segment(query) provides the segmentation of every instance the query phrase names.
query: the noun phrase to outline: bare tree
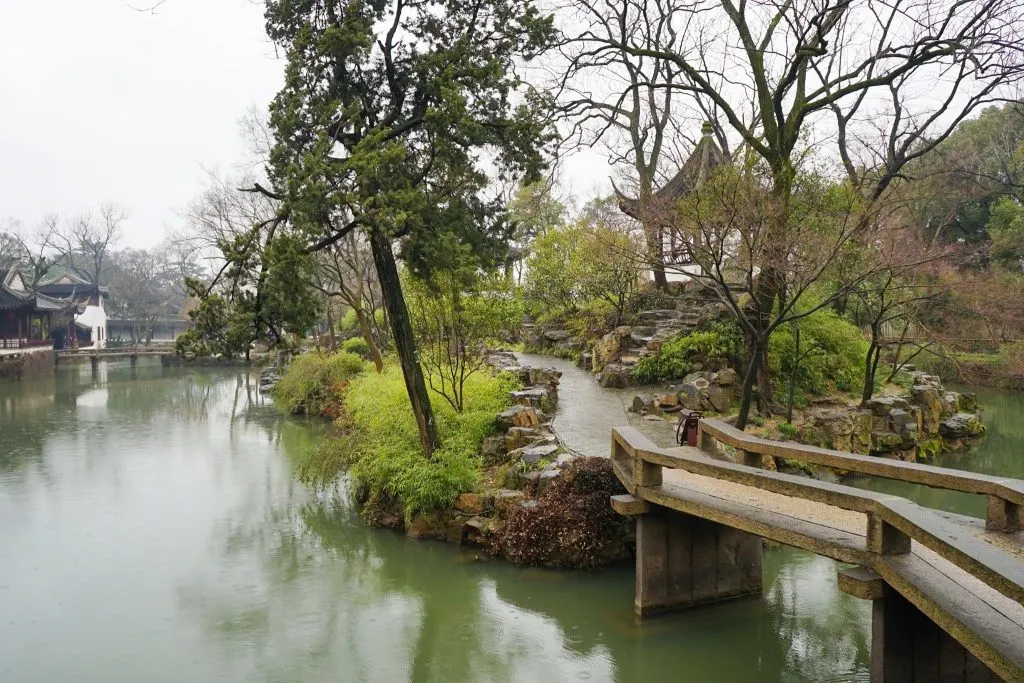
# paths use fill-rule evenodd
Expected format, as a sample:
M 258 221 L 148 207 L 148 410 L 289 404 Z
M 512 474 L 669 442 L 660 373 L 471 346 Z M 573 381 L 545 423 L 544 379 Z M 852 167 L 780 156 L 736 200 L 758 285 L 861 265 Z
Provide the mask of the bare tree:
M 793 305 L 791 249 L 792 206 L 801 156 L 812 133 L 825 128 L 847 173 L 868 200 L 880 200 L 909 162 L 927 153 L 961 121 L 983 104 L 1008 97 L 1024 75 L 1024 27 L 1020 0 L 815 0 L 810 2 L 758 3 L 729 0 L 622 0 L 619 23 L 629 29 L 614 37 L 591 31 L 581 36 L 594 58 L 612 59 L 619 53 L 667 62 L 675 69 L 673 79 L 652 85 L 702 96 L 716 105 L 722 123 L 764 167 L 773 221 L 759 229 L 755 263 L 744 266 L 753 272 L 748 338 L 751 355 L 764 357 L 768 335 L 777 327 L 779 302 Z M 665 31 L 652 40 L 648 16 L 677 29 L 700 20 L 700 31 Z M 864 239 L 858 234 L 869 227 L 872 211 L 859 211 L 863 220 L 842 231 L 846 242 Z M 609 10 L 598 0 L 577 0 L 577 4 L 606 16 Z M 745 392 L 737 425 L 745 425 L 751 397 Z M 771 384 L 761 379 L 762 401 L 770 397 Z
M 114 263 L 111 285 L 113 296 L 111 308 L 124 320 L 131 320 L 131 342 L 148 342 L 152 337 L 154 324 L 161 316 L 166 314 L 168 301 L 167 292 L 162 290 L 159 270 L 160 266 L 156 253 L 143 249 L 128 249 L 117 254 Z
M 90 212 L 83 213 L 71 222 L 59 226 L 55 216 L 48 219 L 52 222 L 47 231 L 46 245 L 57 252 L 57 258 L 67 264 L 82 269 L 92 285 L 100 286 L 105 262 L 110 251 L 121 240 L 123 224 L 129 218 L 126 209 L 115 204 L 110 203 L 100 206 L 98 219 Z
M 19 234 L 21 230 L 20 222 L 12 218 L 5 218 L 0 223 L 0 277 L 4 277 L 12 266 L 24 259 L 25 253 Z
M 571 123 L 565 141 L 571 149 L 603 143 L 609 153 L 609 164 L 625 172 L 636 193 L 635 200 L 619 193 L 623 209 L 641 223 L 646 242 L 648 259 L 656 286 L 663 289 L 666 284 L 662 227 L 658 222 L 659 209 L 654 204 L 658 183 L 667 180 L 666 161 L 679 160 L 678 142 L 686 137 L 686 119 L 696 116 L 717 121 L 717 104 L 686 85 L 685 73 L 670 59 L 631 52 L 624 45 L 636 35 L 651 45 L 673 44 L 681 33 L 699 32 L 702 23 L 698 14 L 691 14 L 681 23 L 672 21 L 675 6 L 683 3 L 672 0 L 657 4 L 657 12 L 639 12 L 631 3 L 614 0 L 583 0 L 572 3 L 563 20 L 566 35 L 559 52 L 564 62 L 558 81 L 561 114 Z M 728 140 L 720 127 L 716 131 L 722 149 L 728 150 Z M 679 99 L 685 93 L 688 107 L 680 106 Z M 691 149 L 697 141 L 690 139 Z
M 378 372 L 383 372 L 383 361 L 380 350 L 379 336 L 374 330 L 374 316 L 379 298 L 374 295 L 375 281 L 372 254 L 364 239 L 357 232 L 351 232 L 316 254 L 316 265 L 312 284 L 327 300 L 327 309 L 330 316 L 330 299 L 340 298 L 355 314 L 360 333 L 367 344 Z M 329 318 L 332 338 L 334 334 L 333 323 Z
M 35 230 L 28 230 L 21 222 L 11 218 L 5 220 L 0 230 L 0 271 L 4 276 L 14 264 L 21 264 L 31 271 L 30 286 L 35 287 L 51 264 L 53 259 L 49 247 L 50 236 L 59 224 L 59 220 L 55 213 L 45 217 Z

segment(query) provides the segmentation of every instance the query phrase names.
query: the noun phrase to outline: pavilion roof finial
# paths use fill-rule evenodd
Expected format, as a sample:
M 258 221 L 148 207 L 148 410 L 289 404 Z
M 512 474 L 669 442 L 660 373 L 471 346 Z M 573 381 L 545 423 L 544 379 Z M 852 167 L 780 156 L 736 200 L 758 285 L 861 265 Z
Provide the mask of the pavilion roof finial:
M 710 121 L 706 120 L 702 125 L 702 137 L 711 137 L 714 133 L 714 124 Z

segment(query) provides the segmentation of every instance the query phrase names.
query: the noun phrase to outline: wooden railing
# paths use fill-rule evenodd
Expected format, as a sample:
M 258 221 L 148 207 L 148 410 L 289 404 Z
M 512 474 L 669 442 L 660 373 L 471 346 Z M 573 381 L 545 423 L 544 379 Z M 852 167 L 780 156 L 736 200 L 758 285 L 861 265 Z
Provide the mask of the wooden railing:
M 661 505 L 666 504 L 662 488 L 661 468 L 667 467 L 779 494 L 825 504 L 867 515 L 866 552 L 857 557 L 834 557 L 872 567 L 881 574 L 887 571 L 875 561 L 883 557 L 909 553 L 912 539 L 1018 603 L 1024 604 L 1024 564 L 966 531 L 965 527 L 901 497 L 857 489 L 735 463 L 710 459 L 687 448 L 663 449 L 657 447 L 634 428 L 613 429 L 612 462 L 618 476 L 632 496 Z M 703 423 L 706 439 L 714 432 L 742 444 L 747 453 L 776 454 L 775 447 L 786 447 L 785 456 L 810 462 L 826 459 L 819 452 L 803 452 L 810 447 L 773 442 L 746 435 L 742 438 L 724 431 L 720 426 Z M 830 451 L 828 465 L 856 472 L 852 466 L 841 467 L 836 455 L 851 455 Z M 1013 495 L 1020 490 L 1007 480 L 998 480 Z M 947 488 L 958 488 L 949 480 Z
M 736 449 L 739 462 L 749 466 L 762 467 L 765 458 L 779 458 L 877 477 L 908 482 L 937 488 L 987 496 L 987 511 L 985 524 L 987 530 L 1014 533 L 1024 529 L 1024 481 L 956 470 L 916 463 L 856 454 L 794 443 L 773 441 L 748 434 L 720 420 L 705 419 L 700 422 L 700 448 L 706 452 L 712 452 L 714 442 L 721 442 Z

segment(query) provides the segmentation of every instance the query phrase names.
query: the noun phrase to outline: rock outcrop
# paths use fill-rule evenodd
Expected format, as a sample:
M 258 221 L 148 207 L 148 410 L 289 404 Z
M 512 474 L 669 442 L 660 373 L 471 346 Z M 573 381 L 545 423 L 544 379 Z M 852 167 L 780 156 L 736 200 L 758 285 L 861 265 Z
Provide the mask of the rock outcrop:
M 976 395 L 946 391 L 939 377 L 920 372 L 912 372 L 909 378 L 913 382 L 908 396 L 875 396 L 860 407 L 834 406 L 813 409 L 808 412 L 797 436 L 800 442 L 857 453 L 900 458 L 908 461 L 917 459 L 923 453 L 932 454 L 942 446 L 959 448 L 962 439 L 980 435 L 985 430 L 977 413 Z
M 680 384 L 672 386 L 669 393 L 635 396 L 630 411 L 640 414 L 657 416 L 673 413 L 683 409 L 711 413 L 728 413 L 738 396 L 738 375 L 734 369 L 726 368 L 718 372 L 700 370 L 687 375 Z

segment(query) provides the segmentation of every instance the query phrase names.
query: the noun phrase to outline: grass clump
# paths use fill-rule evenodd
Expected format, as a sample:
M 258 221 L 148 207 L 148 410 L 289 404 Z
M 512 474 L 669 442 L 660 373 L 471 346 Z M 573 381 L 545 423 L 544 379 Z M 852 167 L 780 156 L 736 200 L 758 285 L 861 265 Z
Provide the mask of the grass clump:
M 345 352 L 330 354 L 315 351 L 296 356 L 289 364 L 284 374 L 274 388 L 271 394 L 280 409 L 292 414 L 303 414 L 335 417 L 340 413 L 341 399 L 345 384 L 364 371 L 366 363 L 357 355 Z
M 443 446 L 428 460 L 421 451 L 418 432 L 407 394 L 401 369 L 396 363 L 388 362 L 382 374 L 361 374 L 349 383 L 344 395 L 345 413 L 336 423 L 338 435 L 328 438 L 300 469 L 300 476 L 308 483 L 321 487 L 331 482 L 347 469 L 366 500 L 390 500 L 400 506 L 407 519 L 417 512 L 426 512 L 450 506 L 459 494 L 473 489 L 479 477 L 480 464 L 477 456 L 483 439 L 493 433 L 496 427 L 496 415 L 509 406 L 509 392 L 518 387 L 511 377 L 477 373 L 466 380 L 463 413 L 458 413 L 443 400 L 432 401 Z

